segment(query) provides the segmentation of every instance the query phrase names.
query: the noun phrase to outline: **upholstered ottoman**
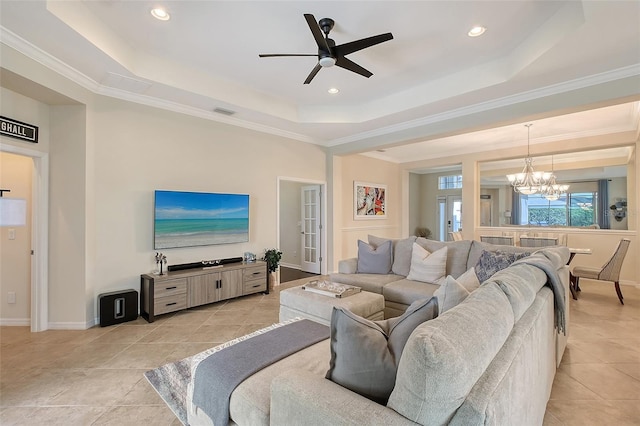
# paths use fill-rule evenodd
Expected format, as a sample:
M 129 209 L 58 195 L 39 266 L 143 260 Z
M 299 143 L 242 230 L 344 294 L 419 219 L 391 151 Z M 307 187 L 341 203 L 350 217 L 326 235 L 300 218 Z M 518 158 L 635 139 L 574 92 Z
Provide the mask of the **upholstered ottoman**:
M 304 290 L 301 286 L 280 291 L 280 307 L 279 320 L 283 321 L 297 317 L 303 317 L 329 326 L 334 305 L 343 307 L 360 316 L 372 320 L 380 320 L 384 319 L 384 297 L 380 294 L 361 291 L 362 292 L 343 298 L 336 298 Z

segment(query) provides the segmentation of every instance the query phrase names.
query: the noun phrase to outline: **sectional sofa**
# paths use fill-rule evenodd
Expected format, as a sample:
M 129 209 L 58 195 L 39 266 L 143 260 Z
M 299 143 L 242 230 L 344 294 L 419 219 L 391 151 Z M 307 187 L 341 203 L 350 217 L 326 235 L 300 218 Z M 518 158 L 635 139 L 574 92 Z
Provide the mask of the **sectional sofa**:
M 376 402 L 324 377 L 336 351 L 332 339 L 325 339 L 263 369 L 242 382 L 231 394 L 229 411 L 232 421 L 240 425 L 363 425 L 447 424 L 458 425 L 504 424 L 537 425 L 542 424 L 556 369 L 564 350 L 568 325 L 568 268 L 569 250 L 564 247 L 543 249 L 497 272 L 455 306 L 416 327 L 408 338 L 398 362 L 395 383 L 386 403 Z M 340 264 L 340 272 L 332 277 L 384 295 L 392 314 L 400 312 L 415 300 L 421 301 L 441 286 L 408 280 L 401 272 L 406 272 L 409 240 L 395 240 L 391 274 L 353 274 L 353 259 Z M 485 252 L 518 251 L 515 247 L 492 246 L 475 241 L 440 242 L 410 238 L 431 252 L 447 246 L 447 280 L 461 276 L 472 266 L 476 266 Z M 210 419 L 191 403 L 188 407 L 189 424 L 211 424 Z M 560 281 L 561 290 L 549 283 L 554 278 Z M 565 330 L 559 333 L 560 320 L 564 320 Z M 536 265 L 535 259 L 544 261 L 546 266 Z M 373 370 L 367 374 L 375 379 L 377 372 Z

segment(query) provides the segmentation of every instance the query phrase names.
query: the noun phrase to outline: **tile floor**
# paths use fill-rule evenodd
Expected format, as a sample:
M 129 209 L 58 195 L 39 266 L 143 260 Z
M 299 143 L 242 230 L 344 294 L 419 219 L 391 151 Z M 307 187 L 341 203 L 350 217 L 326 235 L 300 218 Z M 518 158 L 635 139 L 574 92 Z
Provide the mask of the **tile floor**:
M 283 284 L 269 295 L 257 295 L 164 316 L 150 325 L 141 319 L 121 325 L 78 331 L 53 330 L 40 333 L 30 333 L 27 327 L 0 327 L 0 425 L 180 425 L 142 375 L 146 370 L 194 354 L 214 345 L 266 326 L 278 320 L 279 290 L 301 283 L 296 281 Z M 640 419 L 640 288 L 623 286 L 626 305 L 620 306 L 612 286 L 581 280 L 582 292 L 578 301 L 571 301 L 571 335 L 568 348 L 556 377 L 544 422 L 545 426 L 568 425 L 639 425 Z

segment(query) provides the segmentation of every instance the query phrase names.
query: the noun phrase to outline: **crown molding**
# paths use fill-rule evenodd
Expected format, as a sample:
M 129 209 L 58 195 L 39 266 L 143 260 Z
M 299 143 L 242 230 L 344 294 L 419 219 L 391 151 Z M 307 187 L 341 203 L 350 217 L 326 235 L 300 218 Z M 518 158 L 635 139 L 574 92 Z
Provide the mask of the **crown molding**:
M 243 128 L 312 144 L 322 145 L 323 144 L 305 135 L 280 129 L 273 127 L 243 120 L 233 117 L 222 116 L 213 112 L 162 99 L 134 93 L 102 85 L 79 71 L 27 41 L 4 27 L 0 25 L 0 43 L 12 48 L 34 61 L 88 90 L 96 94 L 123 100 L 174 112 L 223 123 Z
M 335 139 L 326 143 L 329 148 L 366 139 L 408 130 L 466 116 L 512 105 L 585 88 L 626 78 L 640 75 L 640 64 L 633 65 L 610 71 L 544 87 L 480 103 L 459 108 L 418 119 L 357 134 L 342 138 Z

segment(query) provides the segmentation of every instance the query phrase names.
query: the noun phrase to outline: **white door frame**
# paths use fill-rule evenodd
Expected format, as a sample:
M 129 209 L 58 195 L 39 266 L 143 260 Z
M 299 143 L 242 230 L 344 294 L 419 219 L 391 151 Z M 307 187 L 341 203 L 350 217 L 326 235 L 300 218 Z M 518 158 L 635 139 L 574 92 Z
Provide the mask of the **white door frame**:
M 0 151 L 32 158 L 34 164 L 32 184 L 32 213 L 31 217 L 32 227 L 31 245 L 32 249 L 31 270 L 31 301 L 30 326 L 32 332 L 48 330 L 48 218 L 49 170 L 49 154 L 44 152 L 6 144 L 0 144 Z
M 323 225 L 320 233 L 321 243 L 321 252 L 320 254 L 322 258 L 320 274 L 327 274 L 327 236 L 327 215 L 326 211 L 327 201 L 326 181 L 281 176 L 277 176 L 277 189 L 276 206 L 277 210 L 276 219 L 276 241 L 277 247 L 280 247 L 280 185 L 282 181 L 287 181 L 296 182 L 304 184 L 316 185 L 320 185 L 322 195 L 321 202 L 321 220 Z

